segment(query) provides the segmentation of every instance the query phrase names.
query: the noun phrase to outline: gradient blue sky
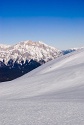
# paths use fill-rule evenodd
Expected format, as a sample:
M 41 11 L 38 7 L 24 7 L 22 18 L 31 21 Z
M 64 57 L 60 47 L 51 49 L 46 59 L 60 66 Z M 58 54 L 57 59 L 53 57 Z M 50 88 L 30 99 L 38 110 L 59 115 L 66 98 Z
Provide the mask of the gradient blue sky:
M 47 44 L 51 45 L 60 49 L 65 49 L 69 48 L 76 47 L 84 46 L 84 0 L 0 0 L 0 43 L 9 44 L 13 44 L 26 40 L 41 41 L 45 42 Z

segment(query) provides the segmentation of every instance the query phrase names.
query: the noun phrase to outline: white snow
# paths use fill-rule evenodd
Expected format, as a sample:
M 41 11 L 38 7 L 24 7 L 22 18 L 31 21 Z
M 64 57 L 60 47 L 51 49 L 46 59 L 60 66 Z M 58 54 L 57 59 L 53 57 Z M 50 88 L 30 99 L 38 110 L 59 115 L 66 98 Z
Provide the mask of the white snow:
M 0 49 L 6 49 L 10 47 L 10 45 L 8 45 L 0 44 Z
M 0 44 L 0 61 L 4 60 L 6 65 L 10 59 L 14 59 L 12 60 L 15 61 L 18 59 L 19 64 L 23 59 L 25 63 L 26 60 L 30 60 L 33 59 L 37 61 L 44 60 L 46 62 L 55 58 L 63 54 L 62 53 L 60 50 L 59 50 L 53 47 L 47 45 L 42 42 L 38 41 L 40 42 L 34 42 L 29 40 L 27 41 L 19 42 L 18 44 L 9 46 Z
M 80 49 L 80 50 L 74 52 L 60 57 L 45 64 L 25 75 L 15 80 L 8 82 L 0 83 L 0 125 L 84 125 L 84 49 Z

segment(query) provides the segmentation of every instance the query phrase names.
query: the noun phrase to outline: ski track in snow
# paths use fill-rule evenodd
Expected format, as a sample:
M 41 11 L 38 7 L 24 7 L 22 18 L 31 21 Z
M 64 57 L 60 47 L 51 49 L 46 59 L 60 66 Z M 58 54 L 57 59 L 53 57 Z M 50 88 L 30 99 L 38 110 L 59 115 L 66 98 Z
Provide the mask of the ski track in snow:
M 0 83 L 0 125 L 84 125 L 84 49 L 81 49 L 81 50 L 74 52 L 64 56 L 58 58 L 45 64 L 25 75 L 15 80 L 8 82 Z

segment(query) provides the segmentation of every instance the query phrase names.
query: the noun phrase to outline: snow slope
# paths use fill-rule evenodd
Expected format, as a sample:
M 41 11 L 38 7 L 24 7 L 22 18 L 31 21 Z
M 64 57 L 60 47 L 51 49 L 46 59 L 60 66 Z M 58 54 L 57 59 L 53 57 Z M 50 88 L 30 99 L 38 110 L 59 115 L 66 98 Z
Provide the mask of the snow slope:
M 10 82 L 8 82 L 0 83 L 0 125 L 51 125 L 84 125 L 84 49 L 82 49 L 60 57 L 45 64 L 25 75 L 17 79 Z

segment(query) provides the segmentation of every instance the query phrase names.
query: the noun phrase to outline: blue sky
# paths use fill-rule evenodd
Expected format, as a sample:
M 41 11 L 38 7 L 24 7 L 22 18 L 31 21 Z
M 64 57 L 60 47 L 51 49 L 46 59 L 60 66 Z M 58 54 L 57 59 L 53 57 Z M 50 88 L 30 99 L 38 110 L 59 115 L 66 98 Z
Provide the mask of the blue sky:
M 84 46 L 84 0 L 0 0 L 0 43 L 10 44 L 14 44 L 19 42 L 21 41 L 28 40 L 39 41 L 39 40 L 44 42 L 47 44 L 51 45 L 60 49 L 65 49 L 73 47 Z

